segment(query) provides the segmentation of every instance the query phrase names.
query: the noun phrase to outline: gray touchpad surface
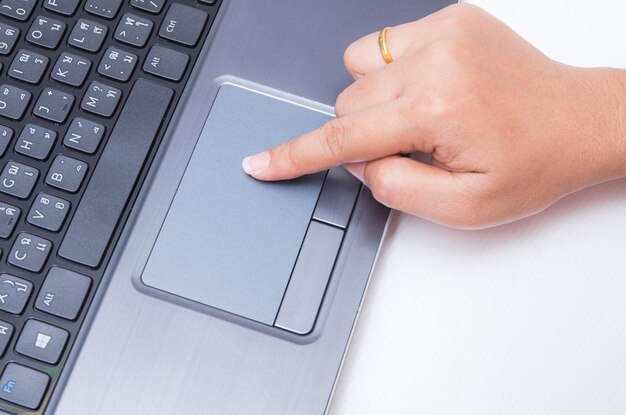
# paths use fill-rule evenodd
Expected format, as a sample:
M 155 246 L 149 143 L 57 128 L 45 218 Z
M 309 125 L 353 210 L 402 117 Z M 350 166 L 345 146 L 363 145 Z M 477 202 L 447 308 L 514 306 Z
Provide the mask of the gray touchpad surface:
M 244 157 L 269 148 L 318 127 L 329 119 L 329 115 L 295 104 L 226 83 L 220 89 L 141 277 L 143 283 L 154 288 L 269 325 L 273 324 L 313 213 L 326 174 L 321 173 L 290 181 L 271 183 L 258 182 L 242 172 L 241 162 Z

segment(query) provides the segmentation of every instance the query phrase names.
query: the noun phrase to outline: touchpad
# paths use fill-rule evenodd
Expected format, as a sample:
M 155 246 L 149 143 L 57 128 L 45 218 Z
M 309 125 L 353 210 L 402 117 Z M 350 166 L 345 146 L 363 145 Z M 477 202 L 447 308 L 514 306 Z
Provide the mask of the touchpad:
M 144 284 L 203 304 L 270 325 L 274 323 L 325 178 L 325 173 L 307 176 L 296 180 L 270 183 L 260 182 L 246 175 L 240 166 L 243 158 L 293 138 L 318 127 L 331 117 L 327 114 L 230 84 L 224 84 L 219 91 L 142 275 Z

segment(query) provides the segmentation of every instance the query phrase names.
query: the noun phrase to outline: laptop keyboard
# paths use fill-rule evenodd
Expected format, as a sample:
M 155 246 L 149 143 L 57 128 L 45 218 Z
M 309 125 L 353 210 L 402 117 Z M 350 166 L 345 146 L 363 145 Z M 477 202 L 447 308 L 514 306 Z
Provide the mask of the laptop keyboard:
M 221 0 L 0 0 L 0 383 L 0 411 L 11 413 L 43 413 L 53 392 L 119 235 L 213 21 Z

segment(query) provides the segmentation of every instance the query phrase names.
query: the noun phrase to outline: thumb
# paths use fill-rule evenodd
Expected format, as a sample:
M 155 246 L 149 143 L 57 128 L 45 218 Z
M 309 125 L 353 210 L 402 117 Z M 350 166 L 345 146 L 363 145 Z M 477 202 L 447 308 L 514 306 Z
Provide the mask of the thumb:
M 458 227 L 466 227 L 466 223 L 473 215 L 472 193 L 471 189 L 478 185 L 481 179 L 480 173 L 460 173 L 452 172 L 402 156 L 390 156 L 378 160 L 346 166 L 348 170 L 363 181 L 371 190 L 374 197 L 381 203 L 391 208 L 406 212 L 435 222 Z

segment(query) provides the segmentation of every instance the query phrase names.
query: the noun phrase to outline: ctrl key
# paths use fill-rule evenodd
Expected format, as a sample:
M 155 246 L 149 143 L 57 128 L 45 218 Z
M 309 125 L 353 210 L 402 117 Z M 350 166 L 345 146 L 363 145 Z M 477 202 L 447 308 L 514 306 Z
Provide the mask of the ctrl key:
M 49 376 L 41 372 L 19 364 L 13 363 L 9 363 L 5 368 L 0 379 L 0 399 L 19 405 L 32 410 L 37 409 L 40 405 L 49 383 Z

